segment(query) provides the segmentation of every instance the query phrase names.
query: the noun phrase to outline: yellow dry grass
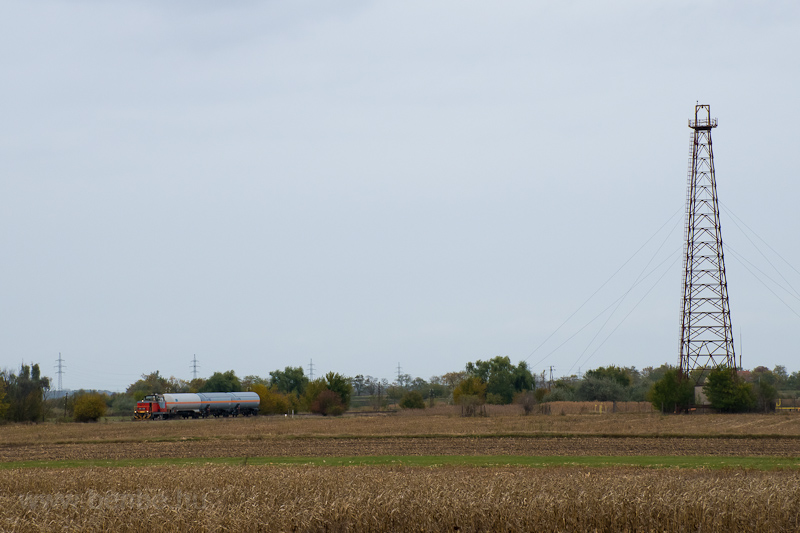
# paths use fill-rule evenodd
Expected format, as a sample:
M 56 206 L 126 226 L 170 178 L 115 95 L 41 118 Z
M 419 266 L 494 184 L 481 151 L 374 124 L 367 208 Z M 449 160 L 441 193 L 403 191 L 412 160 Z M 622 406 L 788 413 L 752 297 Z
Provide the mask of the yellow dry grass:
M 245 531 L 393 531 L 661 531 L 797 531 L 800 526 L 800 472 L 737 471 L 555 468 L 547 469 L 513 468 L 289 467 L 205 466 L 50 470 L 33 469 L 5 471 L 0 481 L 0 531 L 166 531 L 173 532 L 238 530 Z

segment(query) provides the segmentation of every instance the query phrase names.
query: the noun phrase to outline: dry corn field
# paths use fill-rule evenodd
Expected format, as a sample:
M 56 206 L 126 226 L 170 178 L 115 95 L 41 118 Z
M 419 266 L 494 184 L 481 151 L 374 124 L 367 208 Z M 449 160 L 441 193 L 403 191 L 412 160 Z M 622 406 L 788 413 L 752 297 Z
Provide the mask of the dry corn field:
M 220 530 L 311 531 L 800 531 L 800 470 L 761 471 L 616 467 L 466 467 L 211 465 L 198 466 L 81 467 L 5 469 L 0 472 L 0 531 L 216 531 Z M 340 417 L 264 417 L 237 419 L 79 424 L 6 425 L 0 428 L 0 461 L 242 457 L 429 456 L 639 456 L 800 457 L 800 415 L 716 415 L 664 416 L 653 413 L 593 413 L 521 416 L 506 406 L 483 418 L 463 419 L 452 408 L 394 415 Z
M 800 472 L 721 471 L 618 468 L 600 469 L 558 468 L 467 468 L 212 466 L 85 469 L 30 469 L 5 471 L 0 479 L 0 530 L 7 531 L 258 531 L 653 531 L 797 531 L 800 526 Z

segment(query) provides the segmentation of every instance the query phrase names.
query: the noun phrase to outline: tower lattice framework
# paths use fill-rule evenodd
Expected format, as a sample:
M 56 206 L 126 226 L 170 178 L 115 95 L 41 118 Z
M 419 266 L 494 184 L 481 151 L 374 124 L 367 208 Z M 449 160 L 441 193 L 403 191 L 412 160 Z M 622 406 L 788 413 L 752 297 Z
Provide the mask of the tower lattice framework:
M 689 377 L 694 369 L 711 369 L 723 365 L 733 369 L 736 365 L 722 239 L 712 146 L 711 130 L 717 126 L 717 119 L 711 119 L 710 105 L 696 105 L 694 120 L 689 119 L 689 126 L 693 131 L 693 136 L 687 193 L 684 259 L 682 317 L 680 355 L 681 376 Z

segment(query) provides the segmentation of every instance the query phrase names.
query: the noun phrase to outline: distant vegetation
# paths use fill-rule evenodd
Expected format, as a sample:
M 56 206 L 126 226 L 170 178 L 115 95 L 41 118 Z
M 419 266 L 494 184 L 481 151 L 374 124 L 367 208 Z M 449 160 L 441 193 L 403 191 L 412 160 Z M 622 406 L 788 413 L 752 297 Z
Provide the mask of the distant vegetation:
M 218 392 L 253 391 L 261 397 L 260 413 L 266 415 L 305 412 L 335 416 L 350 410 L 424 409 L 437 403 L 460 406 L 461 413 L 468 416 L 486 414 L 485 405 L 519 404 L 525 414 L 550 411 L 536 406 L 553 402 L 649 402 L 658 410 L 669 413 L 679 411 L 695 403 L 695 384 L 702 387 L 711 407 L 723 412 L 773 411 L 779 399 L 797 399 L 800 388 L 800 372 L 788 374 L 785 367 L 777 366 L 771 370 L 763 366 L 748 370 L 719 369 L 680 380 L 677 368 L 669 365 L 643 368 L 608 366 L 589 370 L 583 376 L 573 375 L 550 379 L 546 374 L 534 375 L 523 361 L 514 365 L 508 357 L 498 356 L 490 359 L 468 362 L 463 369 L 425 379 L 400 373 L 394 381 L 361 374 L 351 377 L 332 372 L 311 382 L 301 367 L 288 367 L 268 372 L 268 377 L 249 375 L 241 378 L 232 370 L 216 372 L 206 379 L 200 378 L 189 381 L 161 375 L 158 370 L 145 374 L 122 393 L 102 394 L 91 391 L 71 391 L 65 396 L 45 400 L 50 387 L 50 379 L 42 376 L 38 365 L 23 365 L 17 373 L 6 371 L 0 373 L 0 420 L 15 422 L 36 422 L 51 418 L 66 420 L 95 420 L 108 416 L 130 416 L 137 401 L 152 393 Z M 95 407 L 87 412 L 86 406 L 91 403 Z M 101 401 L 106 409 L 99 409 Z

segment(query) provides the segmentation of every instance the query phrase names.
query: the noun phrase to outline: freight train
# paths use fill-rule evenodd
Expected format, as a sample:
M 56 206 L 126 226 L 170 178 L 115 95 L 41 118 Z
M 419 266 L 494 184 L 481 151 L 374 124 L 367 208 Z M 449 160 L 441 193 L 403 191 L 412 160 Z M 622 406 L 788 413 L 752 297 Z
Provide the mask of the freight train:
M 209 416 L 222 417 L 243 415 L 248 416 L 257 414 L 260 401 L 259 395 L 254 392 L 212 392 L 210 393 L 177 393 L 153 394 L 145 396 L 136 406 L 134 412 L 134 419 L 139 420 L 151 419 L 158 420 L 181 417 L 186 418 L 205 418 Z

